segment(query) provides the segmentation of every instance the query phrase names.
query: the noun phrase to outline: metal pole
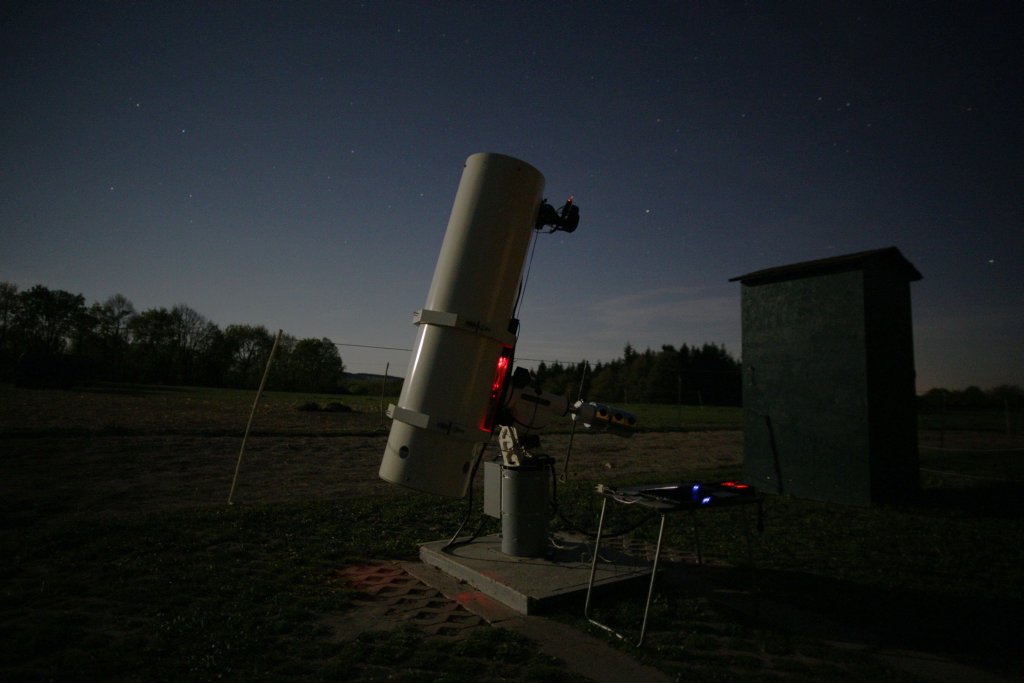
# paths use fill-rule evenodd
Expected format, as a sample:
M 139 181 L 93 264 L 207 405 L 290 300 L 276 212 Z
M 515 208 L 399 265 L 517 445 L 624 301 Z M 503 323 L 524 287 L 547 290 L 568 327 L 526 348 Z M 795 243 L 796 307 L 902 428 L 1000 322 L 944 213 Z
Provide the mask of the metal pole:
M 682 388 L 682 378 L 681 374 L 677 374 L 677 404 L 678 422 L 679 426 L 683 426 Z
M 652 600 L 655 582 L 663 536 L 666 515 L 663 511 L 661 515 L 658 539 L 652 567 L 648 592 L 641 629 L 640 637 L 637 643 L 637 647 L 641 646 L 645 637 L 650 605 Z
M 230 490 L 228 500 L 229 505 L 233 505 L 233 495 L 237 481 L 241 464 L 250 430 L 259 401 L 267 381 L 272 363 L 274 357 L 284 331 L 279 329 L 268 358 L 266 367 L 255 397 L 247 425 L 245 431 Z
M 607 501 L 605 496 L 602 501 L 599 523 L 591 564 L 591 570 L 588 585 L 588 590 L 585 601 L 584 612 L 584 616 L 590 620 L 589 613 L 591 594 L 594 582 L 600 544 Z M 611 630 L 600 624 L 596 624 L 607 630 Z
M 387 361 L 382 385 L 380 403 L 380 427 L 383 428 L 385 420 L 385 415 L 384 400 L 389 370 L 390 363 Z

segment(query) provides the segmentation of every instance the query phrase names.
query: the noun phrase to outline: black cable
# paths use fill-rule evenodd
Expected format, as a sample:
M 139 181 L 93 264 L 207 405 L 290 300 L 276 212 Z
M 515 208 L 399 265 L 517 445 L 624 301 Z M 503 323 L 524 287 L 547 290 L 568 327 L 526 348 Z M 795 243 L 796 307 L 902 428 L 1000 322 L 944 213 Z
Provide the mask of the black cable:
M 513 310 L 513 318 L 519 319 L 519 311 L 524 297 L 526 288 L 532 267 L 532 264 L 538 240 L 535 234 L 532 238 L 532 245 L 526 271 L 523 279 L 520 285 L 519 292 Z
M 567 476 L 573 445 L 576 428 L 577 418 L 575 414 L 572 419 L 572 422 L 562 475 L 560 481 L 564 483 L 567 481 Z M 587 362 L 584 361 L 578 393 L 577 400 L 577 405 L 582 401 L 583 389 L 587 368 Z
M 459 526 L 449 542 L 440 551 L 445 552 L 452 548 L 469 543 L 476 539 L 483 528 L 486 521 L 486 514 L 481 520 L 481 522 L 476 531 L 467 540 L 456 543 L 456 540 L 471 517 L 473 501 L 473 483 L 481 461 L 486 448 L 486 443 L 478 455 L 470 474 L 470 479 L 468 491 L 466 512 Z
M 565 458 L 562 475 L 561 476 L 560 481 L 564 483 L 567 481 L 567 475 L 569 464 L 574 442 L 574 433 L 575 435 L 577 421 L 576 416 L 573 416 Z
M 476 540 L 480 535 L 488 521 L 488 517 L 485 515 L 481 517 L 479 525 L 473 533 L 467 538 L 461 541 L 454 540 L 459 536 L 457 531 L 456 534 L 441 550 L 450 554 L 451 550 L 458 547 L 469 544 Z
M 552 494 L 551 501 L 554 514 L 572 531 L 583 535 L 589 538 L 596 538 L 596 531 L 589 531 L 581 528 L 567 518 L 562 514 L 558 504 L 557 491 L 557 477 L 555 473 L 554 463 L 553 459 L 549 464 L 549 470 L 551 474 L 552 484 Z M 652 510 L 635 524 L 624 529 L 613 533 L 602 531 L 602 538 L 613 538 L 630 533 L 646 523 L 658 513 L 657 510 Z

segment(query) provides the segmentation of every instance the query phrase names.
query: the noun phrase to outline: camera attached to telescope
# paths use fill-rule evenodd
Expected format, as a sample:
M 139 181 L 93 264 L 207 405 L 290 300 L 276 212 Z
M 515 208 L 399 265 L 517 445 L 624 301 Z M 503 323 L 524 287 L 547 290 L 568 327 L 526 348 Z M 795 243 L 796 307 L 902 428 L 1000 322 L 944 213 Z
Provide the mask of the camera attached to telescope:
M 560 231 L 571 233 L 577 228 L 580 219 L 578 207 L 574 203 L 573 197 L 570 196 L 562 207 L 557 210 L 544 199 L 539 209 L 535 229 L 539 231 L 547 226 L 551 226 L 549 233 Z

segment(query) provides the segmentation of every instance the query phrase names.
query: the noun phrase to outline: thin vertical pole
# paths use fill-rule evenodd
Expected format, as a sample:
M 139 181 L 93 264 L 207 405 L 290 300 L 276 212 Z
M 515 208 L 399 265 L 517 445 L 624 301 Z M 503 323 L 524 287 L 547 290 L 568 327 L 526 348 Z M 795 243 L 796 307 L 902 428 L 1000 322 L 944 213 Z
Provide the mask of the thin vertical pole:
M 591 560 L 591 570 L 588 585 L 588 589 L 585 601 L 584 610 L 584 616 L 593 623 L 614 633 L 611 629 L 595 622 L 589 617 L 589 612 L 592 590 L 596 573 L 596 568 L 599 552 L 607 501 L 607 497 L 603 497 L 599 523 L 593 553 Z
M 940 408 L 940 439 L 939 448 L 944 448 L 945 425 L 946 403 L 946 394 L 944 391 L 942 395 L 942 400 Z
M 380 423 L 379 428 L 383 428 L 384 426 L 385 415 L 384 400 L 389 371 L 389 363 L 387 361 L 381 390 L 380 405 Z
M 682 395 L 682 378 L 681 374 L 677 374 L 677 413 L 679 426 L 683 426 L 683 418 Z
M 267 364 L 255 397 L 244 435 L 234 474 L 228 499 L 228 504 L 233 505 L 233 495 L 237 481 L 243 456 L 245 451 L 247 441 L 258 404 L 266 384 L 273 359 L 284 331 L 279 329 L 268 357 Z
M 573 444 L 577 421 L 574 416 L 571 427 L 562 473 L 559 477 L 559 482 L 564 484 L 567 480 L 567 475 Z M 581 375 L 577 399 L 577 404 L 582 400 L 584 384 L 588 363 L 584 361 Z
M 585 361 L 583 364 L 578 391 L 577 400 L 582 400 L 584 385 L 588 367 L 588 363 Z

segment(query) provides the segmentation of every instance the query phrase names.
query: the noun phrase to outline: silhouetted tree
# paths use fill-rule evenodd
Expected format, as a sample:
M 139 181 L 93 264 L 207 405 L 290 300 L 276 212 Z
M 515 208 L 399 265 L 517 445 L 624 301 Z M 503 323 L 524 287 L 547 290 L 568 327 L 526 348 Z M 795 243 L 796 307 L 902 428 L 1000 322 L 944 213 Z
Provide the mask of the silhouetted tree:
M 51 290 L 41 285 L 37 285 L 18 294 L 17 305 L 14 313 L 15 327 L 20 336 L 20 345 L 24 351 L 58 355 L 65 351 L 79 326 L 86 311 L 84 297 L 62 290 Z
M 176 340 L 177 334 L 174 316 L 168 309 L 162 307 L 144 311 L 132 318 L 127 325 L 131 340 L 131 365 L 134 378 L 142 382 L 171 383 L 176 379 L 176 370 L 175 363 L 177 356 Z
M 100 377 L 110 380 L 126 380 L 126 360 L 130 344 L 129 323 L 136 313 L 133 304 L 121 294 L 115 294 L 101 304 L 97 302 L 90 306 L 87 313 L 88 327 L 83 327 L 76 341 L 76 351 L 93 359 Z
M 225 356 L 227 380 L 231 386 L 251 388 L 255 389 L 261 380 L 268 356 L 273 345 L 273 336 L 264 326 L 242 325 L 229 325 L 224 332 Z
M 289 355 L 287 361 L 294 384 L 288 388 L 327 393 L 337 391 L 340 387 L 344 367 L 336 345 L 328 338 L 316 339 L 309 338 L 298 341 Z
M 206 364 L 207 356 L 214 348 L 221 333 L 218 327 L 196 311 L 183 304 L 178 304 L 171 311 L 171 317 L 174 328 L 174 343 L 176 355 L 176 380 L 185 384 L 203 384 L 212 371 Z
M 679 388 L 683 369 L 680 354 L 672 345 L 663 345 L 661 352 L 657 353 L 649 370 L 648 389 L 647 401 L 655 403 L 676 403 L 679 399 Z
M 19 351 L 13 337 L 15 330 L 15 317 L 17 308 L 18 294 L 17 286 L 10 282 L 0 281 L 0 380 L 9 380 L 13 375 L 14 366 Z

